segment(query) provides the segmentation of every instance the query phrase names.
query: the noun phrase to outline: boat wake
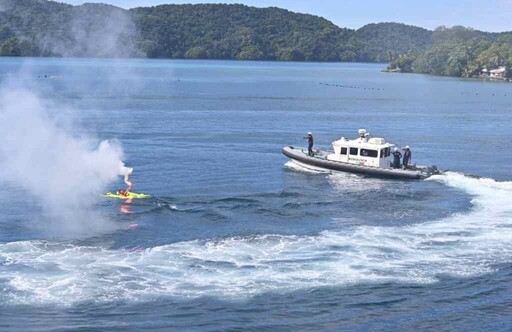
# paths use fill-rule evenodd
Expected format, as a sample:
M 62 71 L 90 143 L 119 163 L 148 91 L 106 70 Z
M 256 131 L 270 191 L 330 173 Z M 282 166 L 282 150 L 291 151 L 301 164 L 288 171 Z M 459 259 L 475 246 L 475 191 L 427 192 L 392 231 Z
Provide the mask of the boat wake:
M 400 227 L 356 226 L 343 232 L 325 231 L 315 236 L 292 236 L 268 235 L 249 237 L 235 237 L 218 240 L 182 242 L 134 251 L 118 250 L 39 241 L 15 242 L 0 244 L 0 305 L 21 304 L 41 305 L 48 304 L 67 305 L 87 301 L 105 302 L 116 301 L 152 301 L 155 297 L 192 298 L 210 296 L 234 300 L 269 292 L 281 293 L 320 287 L 341 287 L 358 284 L 390 282 L 412 284 L 436 283 L 443 276 L 462 278 L 489 273 L 512 260 L 512 182 L 500 182 L 490 179 L 477 179 L 454 173 L 447 173 L 430 179 L 471 194 L 473 207 L 470 212 L 455 214 L 443 219 Z
M 328 174 L 332 173 L 331 171 L 324 169 L 319 168 L 315 168 L 314 166 L 307 165 L 294 160 L 292 160 L 287 162 L 283 165 L 290 169 L 295 171 L 314 174 Z

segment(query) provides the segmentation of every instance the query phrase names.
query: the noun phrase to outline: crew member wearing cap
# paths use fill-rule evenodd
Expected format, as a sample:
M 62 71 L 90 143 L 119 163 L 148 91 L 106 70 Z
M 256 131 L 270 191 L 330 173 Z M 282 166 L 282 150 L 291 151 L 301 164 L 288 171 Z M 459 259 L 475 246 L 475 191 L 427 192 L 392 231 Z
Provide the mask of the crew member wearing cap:
M 393 153 L 392 153 L 394 157 L 393 168 L 397 169 L 400 168 L 400 162 L 402 155 L 400 151 L 399 151 L 397 147 L 396 146 L 393 150 Z
M 404 150 L 403 159 L 403 165 L 404 169 L 407 169 L 409 164 L 410 163 L 412 158 L 412 154 L 409 146 L 407 146 L 402 150 Z
M 314 141 L 313 136 L 311 132 L 308 132 L 307 136 L 305 137 L 302 138 L 308 140 L 308 156 L 314 156 L 313 149 Z

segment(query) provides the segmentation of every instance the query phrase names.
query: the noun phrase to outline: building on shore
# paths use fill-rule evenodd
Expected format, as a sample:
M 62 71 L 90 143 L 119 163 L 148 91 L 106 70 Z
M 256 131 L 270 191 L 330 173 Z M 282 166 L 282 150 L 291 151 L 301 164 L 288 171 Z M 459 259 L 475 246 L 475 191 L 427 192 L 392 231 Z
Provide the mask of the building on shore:
M 506 79 L 507 69 L 504 65 L 494 69 L 489 70 L 485 68 L 480 71 L 480 76 L 481 78 L 500 79 Z

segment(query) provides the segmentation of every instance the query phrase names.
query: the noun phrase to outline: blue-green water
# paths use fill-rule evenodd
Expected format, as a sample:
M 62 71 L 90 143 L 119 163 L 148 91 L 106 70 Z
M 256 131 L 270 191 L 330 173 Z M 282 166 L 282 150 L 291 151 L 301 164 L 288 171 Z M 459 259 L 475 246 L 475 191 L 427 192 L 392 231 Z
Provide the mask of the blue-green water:
M 62 120 L 58 125 L 74 137 L 118 140 L 125 151 L 125 162 L 134 169 L 135 190 L 153 194 L 159 198 L 125 204 L 98 198 L 93 209 L 113 228 L 63 236 L 52 228 L 52 216 L 31 192 L 5 177 L 0 192 L 2 212 L 0 216 L 0 329 L 7 330 L 254 330 L 428 330 L 509 330 L 512 302 L 510 283 L 512 276 L 512 163 L 510 127 L 512 120 L 512 84 L 379 72 L 383 65 L 204 61 L 45 59 L 0 59 L 1 81 L 16 81 L 56 106 L 48 108 L 50 118 L 73 118 L 72 124 Z M 374 179 L 344 174 L 316 174 L 286 166 L 287 160 L 281 153 L 282 146 L 304 144 L 303 135 L 312 130 L 317 146 L 326 148 L 339 136 L 354 137 L 360 127 L 413 150 L 413 161 L 454 171 L 421 183 Z M 91 223 L 78 214 L 64 223 Z M 113 190 L 123 185 L 121 179 L 109 187 Z

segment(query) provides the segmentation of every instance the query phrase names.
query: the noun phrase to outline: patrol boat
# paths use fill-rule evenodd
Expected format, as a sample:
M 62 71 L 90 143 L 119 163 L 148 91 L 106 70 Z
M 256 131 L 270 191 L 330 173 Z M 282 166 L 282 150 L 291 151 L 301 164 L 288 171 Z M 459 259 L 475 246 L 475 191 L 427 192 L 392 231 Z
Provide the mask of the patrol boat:
M 316 170 L 331 171 L 338 171 L 379 177 L 416 180 L 417 179 L 424 179 L 436 174 L 441 174 L 436 166 L 429 166 L 409 165 L 407 169 L 397 169 L 393 168 L 392 157 L 392 149 L 396 148 L 396 145 L 386 142 L 385 138 L 370 137 L 370 134 L 364 129 L 360 129 L 358 138 L 351 140 L 343 137 L 333 142 L 332 144 L 334 151 L 333 153 L 316 149 L 314 151 L 314 156 L 309 156 L 307 149 L 292 146 L 284 147 L 282 151 L 284 155 L 292 159 L 293 162 L 305 168 Z

